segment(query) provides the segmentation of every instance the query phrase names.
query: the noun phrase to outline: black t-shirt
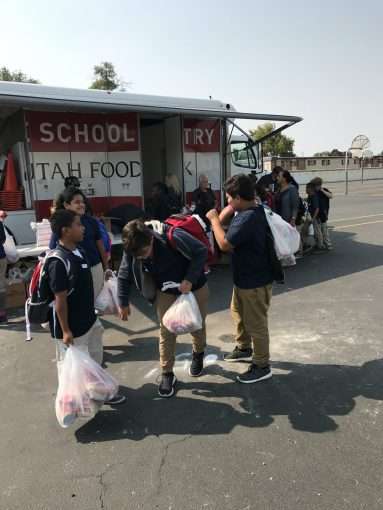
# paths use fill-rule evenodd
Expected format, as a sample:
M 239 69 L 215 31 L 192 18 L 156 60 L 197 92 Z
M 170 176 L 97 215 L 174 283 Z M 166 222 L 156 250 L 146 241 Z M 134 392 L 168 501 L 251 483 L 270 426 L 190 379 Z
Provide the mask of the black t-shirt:
M 207 212 L 215 207 L 216 199 L 214 192 L 210 189 L 203 191 L 199 188 L 193 191 L 192 197 L 192 201 L 196 206 L 195 213 L 199 215 L 206 222 L 206 216 L 205 216 Z
M 232 258 L 233 274 L 233 278 L 235 286 L 244 289 L 260 288 L 273 282 L 272 270 L 267 248 L 267 236 L 268 226 L 263 207 L 260 206 L 239 212 L 233 219 L 225 238 L 233 245 L 234 249 Z
M 268 189 L 273 192 L 275 193 L 280 190 L 279 189 L 279 185 L 277 181 L 273 179 L 273 177 L 271 173 L 263 176 L 259 179 L 258 184 L 266 189 Z
M 319 203 L 318 194 L 316 193 L 312 195 L 309 195 L 307 200 L 309 213 L 313 218 L 313 216 L 315 212 L 319 207 Z
M 148 215 L 151 219 L 157 220 L 162 222 L 166 220 L 172 213 L 170 205 L 166 194 L 162 194 L 152 198 L 148 203 L 146 211 Z
M 330 199 L 324 194 L 322 190 L 319 190 L 317 193 L 319 203 L 319 207 L 320 211 L 319 213 L 321 221 L 326 222 L 328 218 L 330 206 Z M 326 191 L 328 192 L 330 191 L 326 188 L 322 188 Z
M 74 289 L 67 298 L 68 308 L 68 319 L 69 327 L 74 337 L 79 337 L 87 333 L 96 321 L 96 316 L 94 306 L 94 296 L 92 276 L 89 264 L 83 251 L 77 250 L 73 252 L 66 250 L 71 264 L 71 269 L 68 277 L 66 269 L 62 261 L 57 259 L 52 258 L 48 264 L 48 275 L 50 288 L 54 294 L 67 290 L 69 292 L 72 288 Z M 50 326 L 52 337 L 62 339 L 63 335 L 61 327 L 56 313 L 52 310 L 50 317 Z M 73 274 L 73 279 L 71 283 L 70 278 Z M 62 246 L 61 249 L 65 250 Z

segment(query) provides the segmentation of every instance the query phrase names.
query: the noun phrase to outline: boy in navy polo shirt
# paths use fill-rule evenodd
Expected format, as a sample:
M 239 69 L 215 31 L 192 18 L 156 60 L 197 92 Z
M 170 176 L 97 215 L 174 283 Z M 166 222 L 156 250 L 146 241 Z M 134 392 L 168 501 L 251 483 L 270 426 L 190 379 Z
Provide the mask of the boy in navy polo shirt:
M 217 243 L 223 252 L 232 252 L 232 264 L 234 285 L 231 306 L 231 310 L 237 331 L 236 339 L 237 345 L 233 351 L 224 357 L 225 361 L 235 361 L 252 359 L 252 363 L 246 373 L 236 377 L 240 383 L 255 383 L 272 377 L 269 361 L 269 347 L 268 310 L 271 303 L 273 275 L 267 245 L 268 225 L 262 205 L 256 205 L 254 199 L 254 189 L 249 178 L 243 174 L 231 177 L 225 184 L 225 189 L 228 203 L 236 213 L 226 234 L 216 210 L 208 211 L 207 216 L 211 223 Z
M 50 317 L 50 326 L 52 337 L 57 340 L 61 340 L 65 346 L 73 345 L 87 347 L 90 356 L 101 366 L 103 355 L 103 347 L 102 338 L 104 329 L 95 313 L 92 275 L 86 255 L 78 246 L 83 239 L 85 228 L 81 222 L 80 216 L 71 210 L 63 209 L 55 212 L 50 219 L 53 234 L 57 236 L 58 242 L 57 250 L 62 253 L 62 259 L 70 261 L 70 268 L 69 275 L 62 260 L 53 257 L 49 259 L 47 268 L 49 285 L 56 299 Z M 126 400 L 125 396 L 117 395 L 107 403 L 113 405 L 120 404 Z

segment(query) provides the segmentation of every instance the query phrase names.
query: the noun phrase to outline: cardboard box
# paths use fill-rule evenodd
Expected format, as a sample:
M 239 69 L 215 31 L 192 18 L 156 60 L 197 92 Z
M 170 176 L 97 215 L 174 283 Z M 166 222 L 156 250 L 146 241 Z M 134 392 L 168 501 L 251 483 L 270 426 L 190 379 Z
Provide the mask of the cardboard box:
M 25 285 L 22 281 L 18 283 L 13 283 L 12 285 L 8 285 L 7 288 L 6 301 L 6 305 L 7 309 L 22 308 L 25 306 L 26 297 L 26 290 Z

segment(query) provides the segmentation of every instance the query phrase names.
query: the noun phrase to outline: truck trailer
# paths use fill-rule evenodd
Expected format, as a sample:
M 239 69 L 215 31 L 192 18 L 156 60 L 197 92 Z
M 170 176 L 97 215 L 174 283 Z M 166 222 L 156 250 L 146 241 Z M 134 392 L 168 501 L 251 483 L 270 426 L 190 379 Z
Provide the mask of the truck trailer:
M 216 194 L 218 202 L 222 204 L 224 199 L 222 187 L 227 177 L 236 173 L 262 173 L 262 139 L 254 141 L 235 121 L 243 119 L 280 123 L 271 136 L 301 121 L 300 117 L 294 116 L 237 112 L 231 104 L 216 100 L 153 96 L 110 91 L 84 90 L 0 81 L 0 191 L 3 185 L 7 163 L 10 154 L 15 163 L 18 192 L 22 191 L 22 204 L 15 210 L 8 211 L 7 225 L 13 232 L 19 245 L 35 242 L 30 223 L 49 217 L 53 200 L 62 191 L 65 177 L 75 176 L 79 179 L 82 190 L 88 197 L 94 213 L 107 216 L 112 209 L 129 203 L 143 209 L 154 183 L 165 179 L 166 174 L 176 174 L 182 190 L 185 203 L 189 202 L 201 174 L 207 175 L 212 189 Z

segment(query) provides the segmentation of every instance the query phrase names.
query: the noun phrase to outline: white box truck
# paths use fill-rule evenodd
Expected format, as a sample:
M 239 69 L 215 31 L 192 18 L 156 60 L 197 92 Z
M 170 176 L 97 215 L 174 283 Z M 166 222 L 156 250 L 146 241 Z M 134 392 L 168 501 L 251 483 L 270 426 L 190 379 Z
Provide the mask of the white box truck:
M 82 189 L 89 198 L 94 212 L 108 216 L 110 210 L 118 206 L 130 203 L 142 208 L 154 182 L 164 180 L 166 174 L 175 174 L 179 181 L 187 204 L 193 191 L 198 185 L 199 175 L 206 174 L 219 201 L 223 200 L 222 185 L 226 178 L 235 173 L 262 172 L 262 140 L 254 141 L 235 123 L 236 119 L 279 122 L 277 133 L 303 119 L 294 116 L 242 113 L 236 111 L 232 105 L 219 101 L 142 95 L 118 92 L 70 89 L 0 81 L 0 154 L 6 156 L 12 151 L 16 164 L 18 182 L 24 193 L 23 210 L 8 212 L 7 224 L 15 234 L 18 245 L 35 241 L 29 222 L 47 218 L 54 198 L 63 188 L 64 178 L 72 175 L 78 177 Z M 0 167 L 0 172 L 6 168 L 2 157 Z M 4 171 L 0 175 L 0 190 L 4 179 Z

